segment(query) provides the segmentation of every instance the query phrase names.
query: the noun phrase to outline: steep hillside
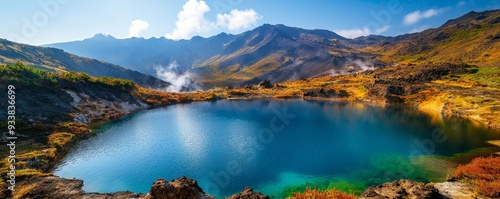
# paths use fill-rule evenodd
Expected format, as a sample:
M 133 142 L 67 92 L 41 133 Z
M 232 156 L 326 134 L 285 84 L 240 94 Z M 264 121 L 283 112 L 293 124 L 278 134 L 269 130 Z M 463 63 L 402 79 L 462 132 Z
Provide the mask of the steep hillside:
M 450 20 L 438 28 L 426 30 L 422 32 L 390 38 L 385 38 L 381 37 L 370 40 L 363 38 L 355 39 L 361 44 L 373 44 L 363 49 L 362 51 L 376 53 L 381 55 L 380 59 L 384 61 L 391 62 L 421 63 L 432 62 L 446 62 L 463 63 L 481 66 L 498 66 L 500 62 L 500 10 L 493 11 L 477 12 L 471 12 L 463 16 L 456 19 Z
M 169 84 L 154 77 L 120 67 L 120 66 L 107 63 L 93 59 L 82 57 L 67 53 L 60 49 L 40 47 L 17 43 L 2 39 L 0 39 L 0 63 L 5 64 L 10 64 L 20 62 L 52 71 L 69 71 L 84 72 L 96 77 L 103 76 L 107 76 L 132 80 L 142 86 L 153 88 L 159 88 L 168 86 Z
M 14 85 L 16 93 L 16 119 L 27 121 L 39 121 L 48 124 L 52 124 L 73 119 L 69 113 L 76 113 L 83 110 L 75 106 L 82 104 L 73 104 L 75 99 L 87 97 L 93 99 L 100 99 L 119 102 L 130 103 L 129 107 L 137 104 L 140 108 L 140 102 L 132 96 L 131 91 L 135 89 L 135 84 L 129 80 L 119 79 L 104 77 L 94 78 L 85 73 L 65 72 L 58 73 L 36 68 L 31 66 L 27 66 L 20 63 L 10 65 L 0 65 L 0 83 L 3 85 Z M 7 99 L 0 101 L 0 107 L 5 110 L 7 106 Z M 7 120 L 7 115 L 1 114 L 0 121 Z M 7 88 L 2 86 L 0 90 L 5 93 Z

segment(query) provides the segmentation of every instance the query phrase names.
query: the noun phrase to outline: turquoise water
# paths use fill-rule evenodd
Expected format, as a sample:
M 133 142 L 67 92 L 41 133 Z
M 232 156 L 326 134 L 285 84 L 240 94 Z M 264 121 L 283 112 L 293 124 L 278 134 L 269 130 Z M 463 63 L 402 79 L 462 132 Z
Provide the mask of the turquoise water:
M 368 186 L 400 178 L 409 178 L 421 181 L 437 181 L 442 179 L 454 164 L 454 160 L 473 149 L 486 153 L 499 149 L 487 145 L 484 141 L 500 139 L 500 134 L 456 118 L 437 119 L 411 109 L 393 107 L 385 108 L 359 103 L 347 103 L 326 101 L 288 100 L 255 100 L 251 101 L 228 101 L 204 102 L 176 105 L 164 108 L 139 112 L 101 126 L 97 135 L 81 142 L 68 154 L 54 172 L 61 177 L 83 179 L 85 192 L 110 192 L 127 190 L 146 193 L 157 178 L 169 180 L 184 176 L 195 179 L 206 192 L 220 198 L 241 191 L 246 185 L 276 198 L 284 197 L 292 191 L 302 190 L 307 186 L 321 188 L 336 188 L 357 193 Z

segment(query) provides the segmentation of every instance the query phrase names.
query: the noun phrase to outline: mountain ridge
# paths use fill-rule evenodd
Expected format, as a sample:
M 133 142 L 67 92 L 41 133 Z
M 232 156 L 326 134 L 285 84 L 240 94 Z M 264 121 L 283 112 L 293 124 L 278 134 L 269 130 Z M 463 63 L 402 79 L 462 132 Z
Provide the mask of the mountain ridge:
M 369 46 L 365 47 L 362 51 L 376 53 L 380 54 L 380 59 L 384 61 L 390 61 L 408 63 L 441 62 L 447 62 L 464 63 L 473 65 L 488 66 L 497 66 L 500 62 L 500 31 L 500 10 L 488 10 L 490 11 L 476 12 L 472 11 L 458 18 L 449 20 L 438 28 L 427 29 L 422 32 L 398 36 L 391 38 L 385 38 Z M 455 49 L 461 49 L 459 52 Z
M 229 85 L 242 86 L 246 84 L 254 84 L 267 79 L 274 83 L 326 75 L 344 74 L 390 66 L 394 64 L 412 64 L 430 62 L 445 62 L 492 66 L 500 63 L 496 57 L 500 57 L 500 43 L 496 41 L 500 38 L 500 9 L 481 12 L 470 12 L 462 16 L 448 21 L 439 27 L 425 30 L 421 32 L 394 36 L 369 35 L 351 39 L 345 38 L 331 31 L 319 29 L 310 30 L 278 24 L 274 25 L 266 24 L 236 35 L 222 33 L 208 38 L 194 37 L 189 40 L 174 41 L 163 38 L 142 38 L 118 39 L 103 35 L 96 35 L 100 39 L 105 39 L 108 43 L 93 39 L 49 45 L 67 50 L 75 50 L 74 54 L 80 54 L 113 63 L 151 75 L 158 75 L 157 67 L 168 67 L 174 62 L 179 66 L 171 71 L 180 74 L 188 73 L 205 88 L 222 87 Z M 458 48 L 464 48 L 464 52 L 454 52 Z
M 290 27 L 280 24 L 276 25 L 264 24 L 264 25 L 237 35 L 222 33 L 208 38 L 194 37 L 189 40 L 174 41 L 163 38 L 137 39 L 117 39 L 109 36 L 97 35 L 92 38 L 80 41 L 52 44 L 46 46 L 61 48 L 73 53 L 102 60 L 113 63 L 151 75 L 156 75 L 156 67 L 161 66 L 166 67 L 175 61 L 179 66 L 174 72 L 181 73 L 188 71 L 196 76 L 199 81 L 207 87 L 251 83 L 266 79 L 276 82 L 312 77 L 319 74 L 340 73 L 345 73 L 351 70 L 363 70 L 353 60 L 360 60 L 374 66 L 376 61 L 370 59 L 373 55 L 355 50 L 354 45 L 348 42 L 350 40 L 330 31 L 321 29 L 309 30 L 294 27 Z M 304 66 L 302 70 L 298 65 Z

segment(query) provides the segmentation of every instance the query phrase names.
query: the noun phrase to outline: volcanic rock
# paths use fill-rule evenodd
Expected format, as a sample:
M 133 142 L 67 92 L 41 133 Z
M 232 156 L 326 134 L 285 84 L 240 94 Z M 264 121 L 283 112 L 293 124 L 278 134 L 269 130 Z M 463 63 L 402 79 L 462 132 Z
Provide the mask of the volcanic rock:
M 371 187 L 364 191 L 360 198 L 361 199 L 380 199 L 387 198 L 410 199 L 435 199 L 444 198 L 434 186 L 432 183 L 427 184 L 410 180 L 399 180 L 397 181 L 385 183 L 381 185 Z
M 224 198 L 227 199 L 270 199 L 268 196 L 264 195 L 259 192 L 254 192 L 252 188 L 248 187 L 245 187 L 245 188 L 241 193 L 235 194 L 229 197 Z

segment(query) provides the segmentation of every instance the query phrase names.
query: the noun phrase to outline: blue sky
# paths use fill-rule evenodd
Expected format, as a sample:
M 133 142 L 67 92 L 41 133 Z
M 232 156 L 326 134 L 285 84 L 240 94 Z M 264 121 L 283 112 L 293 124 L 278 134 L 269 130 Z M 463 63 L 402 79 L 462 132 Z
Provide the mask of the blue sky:
M 22 1 L 18 0 L 0 0 L 0 17 L 3 19 L 0 24 L 0 38 L 36 45 L 78 40 L 91 37 L 96 34 L 101 33 L 108 34 L 118 38 L 137 37 L 166 37 L 172 39 L 188 39 L 196 35 L 207 37 L 223 32 L 236 34 L 256 27 L 265 23 L 274 24 L 282 24 L 309 29 L 325 29 L 333 31 L 347 37 L 354 37 L 362 35 L 375 34 L 392 36 L 437 27 L 450 19 L 458 17 L 468 12 L 500 9 L 500 0 L 445 0 L 441 1 L 429 0 L 314 0 L 307 1 L 287 0 L 145 0 L 45 0 Z

